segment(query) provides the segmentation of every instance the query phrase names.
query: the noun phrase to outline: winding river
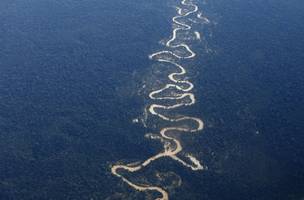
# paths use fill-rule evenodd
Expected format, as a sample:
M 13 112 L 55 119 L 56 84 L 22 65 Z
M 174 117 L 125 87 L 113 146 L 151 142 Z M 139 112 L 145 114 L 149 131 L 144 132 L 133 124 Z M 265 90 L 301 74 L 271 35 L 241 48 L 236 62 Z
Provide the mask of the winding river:
M 122 175 L 121 172 L 126 171 L 130 173 L 136 172 L 144 168 L 153 162 L 165 157 L 170 158 L 178 162 L 188 168 L 195 171 L 204 169 L 204 168 L 200 161 L 192 155 L 186 153 L 186 157 L 190 160 L 186 161 L 179 157 L 179 153 L 183 151 L 183 147 L 180 140 L 174 137 L 174 133 L 197 133 L 204 129 L 204 123 L 200 118 L 188 116 L 182 116 L 174 117 L 163 114 L 170 110 L 195 104 L 195 95 L 191 92 L 195 86 L 188 80 L 181 79 L 187 74 L 185 67 L 178 63 L 183 60 L 195 58 L 196 54 L 189 46 L 183 42 L 182 38 L 178 38 L 179 32 L 193 32 L 197 39 L 200 40 L 200 33 L 196 31 L 192 31 L 192 27 L 185 22 L 188 16 L 196 14 L 197 18 L 205 20 L 206 24 L 210 21 L 199 13 L 198 12 L 199 8 L 193 1 L 187 0 L 182 0 L 181 4 L 183 8 L 177 7 L 177 15 L 171 18 L 175 28 L 173 29 L 172 36 L 165 44 L 168 50 L 159 51 L 150 55 L 149 58 L 157 62 L 173 66 L 177 69 L 168 75 L 169 83 L 162 88 L 149 93 L 149 98 L 154 101 L 175 101 L 176 103 L 168 105 L 154 103 L 148 106 L 149 114 L 156 116 L 165 121 L 174 123 L 175 125 L 166 127 L 161 129 L 158 135 L 146 135 L 152 139 L 157 139 L 161 141 L 163 145 L 163 150 L 157 154 L 143 161 L 135 163 L 112 165 L 111 170 L 112 174 L 119 178 L 124 182 L 134 189 L 141 192 L 150 191 L 159 193 L 157 200 L 169 200 L 169 195 L 165 188 L 157 186 L 137 184 Z M 162 95 L 162 93 L 169 90 L 170 91 L 179 91 L 169 95 Z M 190 123 L 192 126 L 183 126 Z M 178 125 L 175 124 L 182 124 L 184 125 Z

